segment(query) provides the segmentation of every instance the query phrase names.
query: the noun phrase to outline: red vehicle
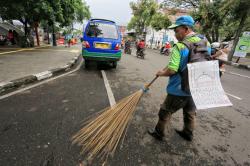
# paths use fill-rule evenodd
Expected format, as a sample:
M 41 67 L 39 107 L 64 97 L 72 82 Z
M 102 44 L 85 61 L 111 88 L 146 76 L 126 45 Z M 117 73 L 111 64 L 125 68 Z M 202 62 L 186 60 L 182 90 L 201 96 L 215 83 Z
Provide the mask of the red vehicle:
M 64 38 L 59 38 L 57 41 L 58 44 L 60 45 L 64 45 Z

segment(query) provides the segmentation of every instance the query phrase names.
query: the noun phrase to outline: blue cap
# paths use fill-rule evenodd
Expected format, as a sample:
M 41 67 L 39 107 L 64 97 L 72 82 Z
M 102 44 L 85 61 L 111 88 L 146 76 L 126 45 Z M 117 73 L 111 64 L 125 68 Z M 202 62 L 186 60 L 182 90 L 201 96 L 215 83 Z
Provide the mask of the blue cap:
M 191 27 L 193 27 L 195 22 L 194 23 L 194 19 L 190 16 L 186 15 L 182 16 L 181 16 L 176 19 L 175 23 L 168 27 L 169 29 L 173 29 L 179 26 L 184 25 Z

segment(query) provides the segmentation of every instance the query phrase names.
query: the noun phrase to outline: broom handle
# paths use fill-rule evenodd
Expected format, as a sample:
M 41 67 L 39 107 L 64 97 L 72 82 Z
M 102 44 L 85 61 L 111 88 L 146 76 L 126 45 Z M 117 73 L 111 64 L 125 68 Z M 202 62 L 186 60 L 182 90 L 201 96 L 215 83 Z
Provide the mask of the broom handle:
M 159 76 L 155 76 L 155 78 L 148 84 L 144 86 L 147 88 L 149 88 L 155 81 Z

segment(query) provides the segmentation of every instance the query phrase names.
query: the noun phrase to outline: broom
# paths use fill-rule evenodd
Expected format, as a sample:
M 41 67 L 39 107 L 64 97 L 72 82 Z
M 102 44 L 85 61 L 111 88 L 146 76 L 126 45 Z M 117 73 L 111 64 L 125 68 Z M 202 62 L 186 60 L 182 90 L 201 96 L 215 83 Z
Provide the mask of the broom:
M 81 153 L 87 155 L 87 159 L 90 160 L 97 158 L 103 160 L 103 159 L 107 160 L 110 155 L 112 158 L 121 139 L 124 138 L 129 121 L 132 119 L 136 107 L 138 103 L 144 92 L 146 92 L 153 83 L 158 77 L 157 75 L 149 84 L 145 85 L 142 89 L 121 100 L 116 104 L 103 110 L 99 115 L 91 118 L 82 125 L 86 125 L 72 137 L 72 143 L 77 145 L 82 146 Z

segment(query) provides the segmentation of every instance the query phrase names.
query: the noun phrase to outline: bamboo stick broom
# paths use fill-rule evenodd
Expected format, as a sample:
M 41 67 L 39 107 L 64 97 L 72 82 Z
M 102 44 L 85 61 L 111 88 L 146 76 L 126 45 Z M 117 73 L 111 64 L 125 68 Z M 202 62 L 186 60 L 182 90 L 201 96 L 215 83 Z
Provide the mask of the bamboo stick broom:
M 77 145 L 82 146 L 81 153 L 82 154 L 86 155 L 88 160 L 91 160 L 96 158 L 107 161 L 108 157 L 113 157 L 116 149 L 122 137 L 124 138 L 128 125 L 134 114 L 137 105 L 144 92 L 148 90 L 149 88 L 154 82 L 158 77 L 157 75 L 149 84 L 147 84 L 141 89 L 127 97 L 121 100 L 116 104 L 112 106 L 107 108 L 102 112 L 98 115 L 91 118 L 83 124 L 84 127 L 75 134 L 72 138 L 72 143 Z

